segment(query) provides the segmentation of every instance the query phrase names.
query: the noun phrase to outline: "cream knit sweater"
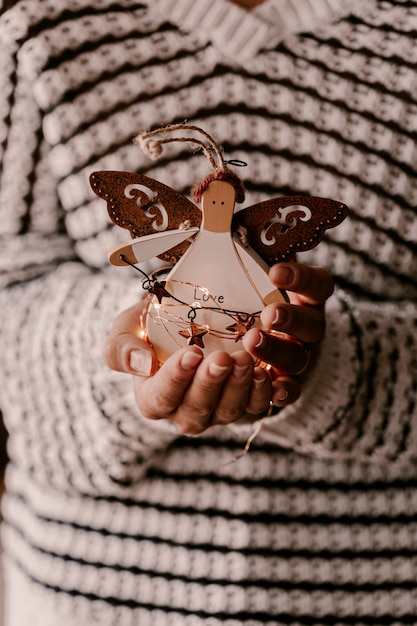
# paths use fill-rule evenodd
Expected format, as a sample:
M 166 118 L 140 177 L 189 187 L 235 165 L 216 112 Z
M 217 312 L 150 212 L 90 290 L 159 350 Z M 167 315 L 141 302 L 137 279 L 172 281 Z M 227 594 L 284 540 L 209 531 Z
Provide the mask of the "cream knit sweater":
M 417 292 L 417 149 L 417 1 L 268 0 L 249 14 L 224 0 L 20 0 L 0 15 L 0 355 L 0 406 L 10 433 L 10 463 L 3 511 L 7 626 L 124 626 L 395 625 L 417 623 L 417 352 L 416 348 Z M 206 174 L 206 163 L 186 148 L 172 148 L 160 162 L 150 162 L 131 141 L 137 132 L 186 119 L 203 127 L 223 145 L 226 156 L 249 163 L 241 173 L 248 191 L 247 203 L 276 194 L 303 193 L 337 198 L 351 207 L 350 217 L 302 260 L 329 268 L 338 286 L 327 310 L 328 328 L 318 364 L 299 401 L 268 421 L 247 455 L 234 463 L 252 429 L 245 427 L 215 428 L 195 439 L 182 436 L 168 423 L 153 423 L 141 418 L 133 402 L 130 377 L 107 371 L 101 361 L 101 347 L 115 314 L 142 296 L 134 270 L 108 268 L 107 251 L 126 239 L 126 233 L 110 225 L 104 205 L 89 189 L 88 175 L 98 169 L 138 170 L 184 192 Z

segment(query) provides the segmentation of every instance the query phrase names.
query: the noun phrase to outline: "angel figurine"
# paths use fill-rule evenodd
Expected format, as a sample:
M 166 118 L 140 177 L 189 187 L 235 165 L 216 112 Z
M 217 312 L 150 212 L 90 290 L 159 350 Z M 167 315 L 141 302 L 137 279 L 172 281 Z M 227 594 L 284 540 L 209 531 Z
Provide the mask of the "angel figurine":
M 173 265 L 164 281 L 147 277 L 143 284 L 149 293 L 146 317 L 147 336 L 154 348 L 161 364 L 175 351 L 187 344 L 199 345 L 206 354 L 218 349 L 232 352 L 241 349 L 240 341 L 249 328 L 260 325 L 260 314 L 264 306 L 272 302 L 288 301 L 287 294 L 273 286 L 268 277 L 269 266 L 293 258 L 296 252 L 311 249 L 319 243 L 327 229 L 337 226 L 346 217 L 348 210 L 344 204 L 325 198 L 297 196 L 272 198 L 235 212 L 235 204 L 244 202 L 245 194 L 242 182 L 225 163 L 221 149 L 210 135 L 196 126 L 178 124 L 139 135 L 136 140 L 147 154 L 156 159 L 161 153 L 163 144 L 175 141 L 187 141 L 200 146 L 207 157 L 212 169 L 206 178 L 194 186 L 193 193 L 196 204 L 180 193 L 158 181 L 136 173 L 108 171 L 94 172 L 90 178 L 92 189 L 101 198 L 105 199 L 110 217 L 115 224 L 129 230 L 133 240 L 110 253 L 109 260 L 114 265 L 136 265 L 156 256 Z M 177 131 L 199 133 L 203 138 L 175 135 Z

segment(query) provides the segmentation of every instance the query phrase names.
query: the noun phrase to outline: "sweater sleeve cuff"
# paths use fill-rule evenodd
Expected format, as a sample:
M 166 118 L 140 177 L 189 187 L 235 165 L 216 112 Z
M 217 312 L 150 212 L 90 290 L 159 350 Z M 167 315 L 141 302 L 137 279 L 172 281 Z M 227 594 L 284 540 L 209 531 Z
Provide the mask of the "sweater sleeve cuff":
M 334 446 L 340 447 L 340 442 L 334 441 L 338 426 L 343 419 L 359 384 L 358 342 L 354 332 L 350 311 L 346 303 L 335 295 L 328 303 L 326 317 L 327 321 L 326 336 L 322 343 L 317 363 L 304 386 L 299 400 L 294 404 L 285 408 L 265 423 L 262 434 L 268 440 L 304 453 L 312 453 L 316 456 L 327 456 L 335 451 Z
M 417 425 L 415 417 L 416 388 L 415 383 L 417 351 L 413 336 L 413 326 L 417 313 L 415 304 L 354 302 L 339 290 L 328 302 L 326 335 L 322 344 L 318 361 L 303 389 L 300 400 L 264 421 L 257 442 L 271 443 L 316 457 L 333 457 L 381 463 L 416 462 L 416 449 Z

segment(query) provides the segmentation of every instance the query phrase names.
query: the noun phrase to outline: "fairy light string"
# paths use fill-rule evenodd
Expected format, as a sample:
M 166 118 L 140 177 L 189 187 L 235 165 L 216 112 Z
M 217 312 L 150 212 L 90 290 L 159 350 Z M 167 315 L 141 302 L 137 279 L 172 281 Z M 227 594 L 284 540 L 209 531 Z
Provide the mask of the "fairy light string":
M 125 255 L 120 255 L 120 259 L 142 275 L 142 288 L 159 301 L 160 306 L 164 297 L 174 302 L 165 302 L 163 307 L 157 306 L 158 315 L 151 319 L 156 323 L 162 323 L 166 330 L 179 346 L 181 345 L 167 326 L 172 323 L 184 328 L 177 333 L 187 339 L 188 345 L 198 345 L 204 349 L 203 335 L 208 334 L 223 339 L 237 341 L 241 340 L 248 330 L 253 326 L 260 315 L 261 311 L 250 313 L 223 308 L 211 295 L 206 288 L 184 281 L 169 281 L 189 286 L 204 293 L 216 306 L 210 306 L 186 302 L 178 298 L 166 288 L 166 281 L 158 279 L 158 274 L 166 272 L 166 268 L 162 268 L 150 274 L 127 259 Z M 205 310 L 227 316 L 234 322 L 221 331 L 206 324 L 202 325 L 194 323 L 198 312 Z M 168 309 L 176 303 L 188 308 L 187 319 L 173 314 Z M 164 318 L 160 313 L 162 309 Z

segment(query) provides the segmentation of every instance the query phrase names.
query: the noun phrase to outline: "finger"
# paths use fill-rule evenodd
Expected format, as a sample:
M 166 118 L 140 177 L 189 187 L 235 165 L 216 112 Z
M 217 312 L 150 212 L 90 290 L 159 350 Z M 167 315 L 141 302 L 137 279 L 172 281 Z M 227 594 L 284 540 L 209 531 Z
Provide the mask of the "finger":
M 183 434 L 195 435 L 205 431 L 212 423 L 212 416 L 221 395 L 224 383 L 232 371 L 233 361 L 230 355 L 225 352 L 218 351 L 210 354 L 201 363 L 196 372 L 192 382 L 185 393 L 181 404 L 171 418 Z
M 272 394 L 272 382 L 270 377 L 264 368 L 258 366 L 254 370 L 252 386 L 246 410 L 246 412 L 254 416 L 258 416 L 264 414 L 268 411 Z
M 309 307 L 280 303 L 279 305 L 273 304 L 267 306 L 261 313 L 261 321 L 266 330 L 274 330 L 284 332 L 303 342 L 312 343 L 320 341 L 323 339 L 325 331 L 325 318 L 323 312 L 317 309 Z
M 103 350 L 103 360 L 108 367 L 113 370 L 129 373 L 136 375 L 149 375 L 155 372 L 158 365 L 156 356 L 150 344 L 143 339 L 143 331 L 141 321 L 142 314 L 144 309 L 144 303 L 140 303 L 124 311 L 116 317 L 106 341 Z
M 301 396 L 301 386 L 299 382 L 292 378 L 286 377 L 277 377 L 272 384 L 272 401 L 275 406 L 279 407 L 283 407 L 294 403 Z
M 276 369 L 285 374 L 294 375 L 302 373 L 308 366 L 310 358 L 310 350 L 306 348 L 303 344 L 283 335 L 275 335 L 253 328 L 246 333 L 242 340 L 245 349 L 256 358 L 270 364 Z
M 271 267 L 269 274 L 270 281 L 277 287 L 297 294 L 299 298 L 307 304 L 317 305 L 322 304 L 332 295 L 334 288 L 334 282 L 332 276 L 325 269 L 296 263 L 278 263 Z
M 233 364 L 233 368 L 230 375 L 225 382 L 213 415 L 213 424 L 227 424 L 235 421 L 240 418 L 245 411 L 248 404 L 251 389 L 253 381 L 254 362 L 251 356 L 245 351 L 239 351 L 231 355 Z
M 156 420 L 165 418 L 170 419 L 176 412 L 182 401 L 188 387 L 192 381 L 196 371 L 203 358 L 202 351 L 193 345 L 174 353 L 152 377 L 137 377 L 134 384 L 135 399 L 141 412 L 145 417 Z

